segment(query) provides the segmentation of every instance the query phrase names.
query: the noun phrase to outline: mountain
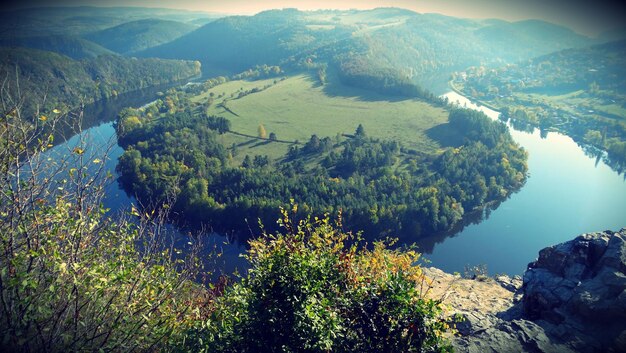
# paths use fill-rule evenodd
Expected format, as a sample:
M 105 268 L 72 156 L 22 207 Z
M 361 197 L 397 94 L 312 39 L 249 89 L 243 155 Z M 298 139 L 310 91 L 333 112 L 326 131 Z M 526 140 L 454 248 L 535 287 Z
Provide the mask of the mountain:
M 543 52 L 545 53 L 573 47 L 578 47 L 590 44 L 590 39 L 575 32 L 568 28 L 543 21 L 537 20 L 523 20 L 525 21 L 511 22 L 499 21 L 476 31 L 477 37 L 487 42 L 491 42 L 494 47 L 504 48 L 511 47 L 515 48 L 516 50 L 520 48 L 519 44 L 523 44 L 529 52 Z M 520 56 L 527 56 L 520 53 L 516 54 Z
M 124 23 L 120 25 L 86 35 L 86 38 L 108 49 L 121 54 L 126 54 L 142 50 L 172 41 L 177 38 L 194 30 L 196 26 L 184 23 L 174 21 L 157 19 L 145 19 Z
M 137 54 L 146 57 L 179 58 L 193 58 L 193 60 L 201 60 L 208 70 L 215 69 L 227 70 L 233 73 L 242 71 L 257 64 L 270 63 L 278 63 L 288 57 L 308 48 L 317 46 L 339 36 L 349 36 L 351 32 L 338 29 L 327 31 L 314 31 L 306 27 L 305 13 L 295 10 L 273 10 L 260 13 L 254 16 L 233 16 L 217 20 L 171 42 L 145 51 Z
M 23 47 L 56 52 L 78 60 L 88 58 L 93 58 L 102 55 L 111 55 L 115 53 L 95 43 L 78 37 L 65 35 L 52 35 L 50 36 L 14 37 L 0 37 L 0 46 L 7 47 Z
M 592 40 L 565 28 L 539 21 L 511 23 L 503 21 L 482 21 L 463 19 L 434 14 L 415 14 L 408 19 L 356 32 L 343 52 L 334 57 L 344 66 L 354 66 L 356 62 L 361 72 L 379 71 L 386 68 L 392 68 L 400 72 L 401 76 L 409 77 L 414 81 L 435 91 L 446 89 L 451 72 L 479 64 L 495 67 L 507 63 L 513 63 L 560 49 L 584 45 Z M 507 33 L 501 39 L 494 36 L 503 28 L 507 28 Z M 550 28 L 555 31 L 549 36 L 545 34 Z
M 206 18 L 200 18 L 188 21 L 187 23 L 191 25 L 198 26 L 202 26 L 207 24 L 216 20 L 216 18 L 212 18 L 208 17 Z
M 378 71 L 395 71 L 397 75 L 430 87 L 445 86 L 451 72 L 475 65 L 484 64 L 496 66 L 531 58 L 561 49 L 589 44 L 592 40 L 563 27 L 540 21 L 509 22 L 497 20 L 469 20 L 433 14 L 420 14 L 406 10 L 390 8 L 382 8 L 365 11 L 322 11 L 304 12 L 292 9 L 266 11 L 253 16 L 226 17 L 210 23 L 169 43 L 140 52 L 139 56 L 200 60 L 206 73 L 217 71 L 237 72 L 259 64 L 317 63 L 326 64 L 340 71 L 349 67 L 365 75 Z
M 156 19 L 183 22 L 207 18 L 219 18 L 219 14 L 194 11 L 157 8 L 127 7 L 106 7 L 76 6 L 74 7 L 48 7 L 25 9 L 9 11 L 0 11 L 0 36 L 39 36 L 55 34 L 82 36 L 109 28 L 128 22 L 146 19 Z
M 200 63 L 196 62 L 175 60 L 126 58 L 115 55 L 102 55 L 92 59 L 74 60 L 66 56 L 47 51 L 23 48 L 0 48 L 0 76 L 7 78 L 6 88 L 11 97 L 24 97 L 26 115 L 33 113 L 37 106 L 42 105 L 43 111 L 54 108 L 73 108 L 82 103 L 88 103 L 115 96 L 122 93 L 188 78 L 200 74 Z
M 618 28 L 601 33 L 598 37 L 598 41 L 602 43 L 605 42 L 615 41 L 620 40 L 626 39 L 626 26 Z

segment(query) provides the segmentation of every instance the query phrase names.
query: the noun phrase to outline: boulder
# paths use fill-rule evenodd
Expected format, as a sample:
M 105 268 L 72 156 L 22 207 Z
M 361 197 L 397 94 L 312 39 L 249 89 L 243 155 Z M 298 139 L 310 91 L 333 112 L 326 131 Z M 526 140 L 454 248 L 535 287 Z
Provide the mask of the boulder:
M 458 333 L 452 340 L 456 352 L 586 352 L 626 352 L 626 227 L 618 232 L 609 231 L 584 234 L 570 241 L 540 250 L 537 260 L 529 264 L 523 278 L 500 275 L 494 277 L 469 279 L 449 274 L 435 268 L 424 268 L 424 272 L 432 281 L 428 293 L 432 298 L 442 300 L 449 309 L 450 319 L 461 317 L 456 323 Z
M 586 352 L 615 351 L 622 349 L 624 342 L 623 334 L 626 330 L 626 227 L 618 232 L 609 231 L 584 234 L 570 241 L 540 250 L 538 260 L 529 264 L 528 269 L 524 275 L 522 309 L 525 318 L 536 322 L 545 321 L 550 334 L 570 340 L 577 350 Z

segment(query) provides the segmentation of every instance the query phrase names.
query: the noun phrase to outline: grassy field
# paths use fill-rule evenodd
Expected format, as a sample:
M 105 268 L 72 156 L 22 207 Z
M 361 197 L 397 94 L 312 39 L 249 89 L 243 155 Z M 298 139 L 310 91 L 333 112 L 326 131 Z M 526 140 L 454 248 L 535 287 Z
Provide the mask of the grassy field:
M 573 115 L 581 115 L 587 118 L 606 118 L 608 117 L 619 120 L 626 121 L 626 110 L 622 104 L 607 102 L 607 100 L 591 96 L 584 90 L 578 90 L 567 93 L 558 95 L 551 95 L 531 93 L 514 93 L 515 98 L 523 102 L 529 102 L 529 104 L 534 104 L 538 102 L 546 102 L 556 108 L 561 109 Z
M 207 113 L 226 117 L 232 121 L 232 131 L 257 136 L 260 123 L 264 126 L 268 135 L 273 131 L 280 140 L 307 142 L 313 133 L 322 138 L 327 136 L 335 140 L 338 134 L 353 134 L 359 123 L 363 125 L 367 134 L 372 137 L 397 140 L 407 148 L 430 153 L 439 151 L 443 146 L 426 132 L 430 129 L 440 131 L 443 124 L 447 123 L 447 111 L 414 99 L 392 100 L 388 97 L 334 83 L 330 86 L 321 86 L 308 75 L 302 74 L 274 82 L 274 79 L 254 81 L 233 81 L 220 85 L 193 99 L 197 102 L 203 102 L 212 91 L 216 100 Z M 238 147 L 238 160 L 246 154 L 255 155 L 260 154 L 269 156 L 273 159 L 282 157 L 288 149 L 288 144 L 255 140 L 230 134 L 225 134 L 222 141 L 228 145 L 235 143 Z M 239 92 L 267 86 L 272 85 L 260 92 L 250 94 L 235 100 Z M 225 99 L 228 110 L 220 106 Z

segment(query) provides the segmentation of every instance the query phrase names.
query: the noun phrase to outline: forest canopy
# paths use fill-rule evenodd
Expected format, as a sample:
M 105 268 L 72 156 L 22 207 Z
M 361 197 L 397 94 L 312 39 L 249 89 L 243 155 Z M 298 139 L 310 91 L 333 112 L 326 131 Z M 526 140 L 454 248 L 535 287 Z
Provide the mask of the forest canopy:
M 131 194 L 136 195 L 142 204 L 161 208 L 173 195 L 177 201 L 171 206 L 181 220 L 195 224 L 208 224 L 215 230 L 227 232 L 260 231 L 257 220 L 270 230 L 274 228 L 279 208 L 293 200 L 298 204 L 300 213 L 318 215 L 342 211 L 347 229 L 363 229 L 369 235 L 394 234 L 416 236 L 447 230 L 462 219 L 464 214 L 489 202 L 501 199 L 522 185 L 526 176 L 526 152 L 515 143 L 502 123 L 492 121 L 480 112 L 449 107 L 450 127 L 465 132 L 466 139 L 463 145 L 438 154 L 425 154 L 403 147 L 398 141 L 369 137 L 362 125 L 354 126 L 355 132 L 338 139 L 321 138 L 314 134 L 304 144 L 294 141 L 283 158 L 271 159 L 264 155 L 246 156 L 240 165 L 232 159 L 237 148 L 220 143 L 219 135 L 232 133 L 229 120 L 223 117 L 208 115 L 201 105 L 194 105 L 183 90 L 171 90 L 165 97 L 146 109 L 126 109 L 120 114 L 117 126 L 119 141 L 126 151 L 119 159 L 120 182 Z M 265 143 L 277 143 L 268 138 Z

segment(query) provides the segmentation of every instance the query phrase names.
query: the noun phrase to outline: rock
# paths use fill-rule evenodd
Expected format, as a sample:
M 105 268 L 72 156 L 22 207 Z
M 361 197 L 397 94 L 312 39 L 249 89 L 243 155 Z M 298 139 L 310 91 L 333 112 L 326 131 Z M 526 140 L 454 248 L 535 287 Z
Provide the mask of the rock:
M 509 321 L 500 320 L 495 326 L 476 333 L 468 337 L 457 338 L 453 343 L 457 352 L 531 352 L 560 353 L 571 353 L 575 351 L 567 345 L 557 342 L 550 338 L 544 328 L 530 321 L 521 319 Z
M 460 335 L 467 336 L 488 329 L 496 325 L 498 321 L 496 317 L 491 315 L 485 315 L 475 311 L 461 314 L 462 320 L 456 323 L 456 327 Z
M 443 301 L 449 309 L 450 318 L 456 314 L 465 319 L 455 324 L 460 335 L 451 338 L 456 352 L 614 352 L 626 352 L 626 227 L 618 232 L 608 231 L 581 235 L 570 241 L 543 249 L 539 253 L 538 259 L 530 264 L 523 277 L 499 275 L 492 278 L 468 279 L 446 273 L 436 268 L 424 268 L 424 272 L 432 281 L 432 287 L 428 292 L 431 297 Z
M 570 340 L 570 345 L 581 351 L 592 352 L 621 348 L 622 341 L 621 336 L 626 329 L 626 227 L 618 232 L 608 231 L 581 235 L 573 240 L 540 250 L 538 259 L 529 265 L 528 269 L 524 275 L 522 309 L 525 318 L 535 321 L 544 321 L 549 334 Z M 560 325 L 559 329 L 555 329 L 553 325 Z
M 521 277 L 519 276 L 510 277 L 506 275 L 499 275 L 494 277 L 494 280 L 504 288 L 510 291 L 515 292 L 521 289 L 523 282 Z
M 626 330 L 625 330 L 620 333 L 620 334 L 615 340 L 612 349 L 615 352 L 626 352 Z

